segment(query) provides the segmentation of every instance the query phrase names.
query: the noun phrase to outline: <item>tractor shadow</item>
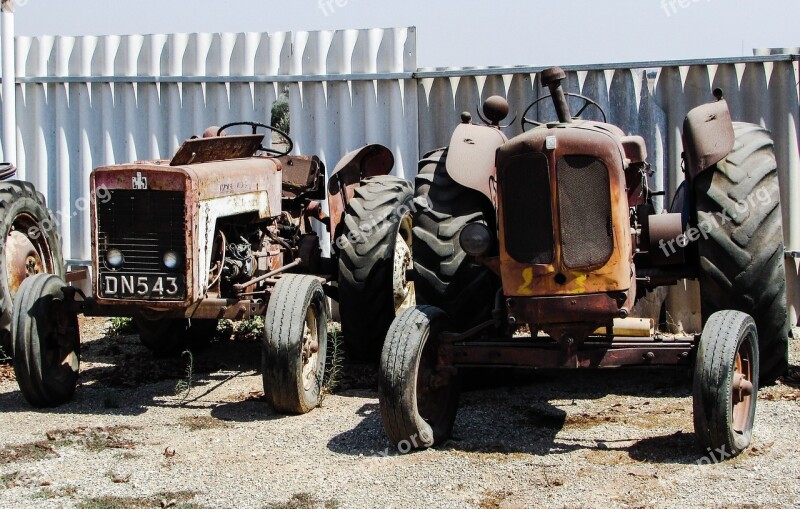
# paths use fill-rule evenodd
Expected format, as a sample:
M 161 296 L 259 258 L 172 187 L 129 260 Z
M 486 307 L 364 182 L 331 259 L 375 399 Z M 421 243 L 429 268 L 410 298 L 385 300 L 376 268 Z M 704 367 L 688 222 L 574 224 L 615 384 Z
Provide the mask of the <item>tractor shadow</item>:
M 82 367 L 74 399 L 70 402 L 55 408 L 32 409 L 18 389 L 0 394 L 0 407 L 5 412 L 33 412 L 43 414 L 103 414 L 129 416 L 140 415 L 155 407 L 211 408 L 216 417 L 224 420 L 243 421 L 267 420 L 280 417 L 263 398 L 261 383 L 254 385 L 251 392 L 221 403 L 215 407 L 207 400 L 215 398 L 219 389 L 243 376 L 251 376 L 261 371 L 261 346 L 259 342 L 243 341 L 216 341 L 197 353 L 176 358 L 156 358 L 139 342 L 138 335 L 107 336 L 82 343 L 81 362 Z M 191 391 L 178 395 L 178 385 L 189 381 L 188 369 L 191 364 Z
M 482 376 L 469 373 L 464 378 L 472 376 L 465 385 L 451 439 L 436 448 L 442 451 L 481 456 L 527 454 L 538 456 L 585 451 L 587 455 L 598 456 L 600 461 L 625 461 L 635 463 L 664 463 L 693 464 L 699 457 L 692 429 L 689 381 L 685 370 L 651 369 L 647 370 L 629 370 L 539 373 L 508 371 L 485 372 Z M 386 440 L 377 403 L 367 403 L 356 412 L 363 419 L 355 428 L 333 437 L 328 444 L 328 449 L 339 454 L 382 457 L 402 454 Z

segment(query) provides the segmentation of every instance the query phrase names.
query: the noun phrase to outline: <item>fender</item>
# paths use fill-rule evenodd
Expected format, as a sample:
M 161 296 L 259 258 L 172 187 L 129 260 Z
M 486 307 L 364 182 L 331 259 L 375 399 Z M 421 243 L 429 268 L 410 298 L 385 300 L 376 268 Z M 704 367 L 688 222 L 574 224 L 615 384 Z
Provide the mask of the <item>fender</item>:
M 354 195 L 356 189 L 361 186 L 361 181 L 365 178 L 390 174 L 394 165 L 395 160 L 391 150 L 384 146 L 377 144 L 372 144 L 348 153 L 337 164 L 328 182 L 328 194 L 330 217 L 330 229 L 331 239 L 333 243 L 341 232 L 339 226 L 343 221 L 347 204 Z
M 498 129 L 493 127 L 465 123 L 458 126 L 453 133 L 449 147 L 446 164 L 447 171 L 452 179 L 462 185 L 476 190 L 484 194 L 494 203 L 492 181 L 496 176 L 495 158 L 497 149 L 508 141 L 507 137 Z
M 687 175 L 692 179 L 704 171 L 720 162 L 730 153 L 734 146 L 735 137 L 730 113 L 727 102 L 723 100 L 700 106 L 690 111 L 685 119 L 684 126 L 683 140 Z

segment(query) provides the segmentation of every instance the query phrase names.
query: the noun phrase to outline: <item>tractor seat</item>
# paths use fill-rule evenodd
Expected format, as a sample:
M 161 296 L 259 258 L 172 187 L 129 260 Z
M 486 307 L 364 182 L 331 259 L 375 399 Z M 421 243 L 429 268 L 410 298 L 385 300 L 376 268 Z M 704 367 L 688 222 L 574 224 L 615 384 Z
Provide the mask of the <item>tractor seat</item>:
M 317 190 L 320 180 L 320 176 L 324 166 L 317 156 L 285 156 L 277 158 L 282 164 L 282 181 L 283 197 L 289 199 L 294 199 L 309 192 Z

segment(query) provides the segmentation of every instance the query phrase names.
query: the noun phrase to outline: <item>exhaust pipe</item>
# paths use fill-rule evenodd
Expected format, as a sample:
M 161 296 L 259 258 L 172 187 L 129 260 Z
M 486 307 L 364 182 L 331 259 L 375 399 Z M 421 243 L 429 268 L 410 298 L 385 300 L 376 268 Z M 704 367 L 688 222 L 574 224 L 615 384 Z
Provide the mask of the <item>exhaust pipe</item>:
M 548 87 L 550 91 L 556 112 L 561 123 L 572 123 L 572 118 L 569 107 L 562 85 L 562 81 L 566 79 L 566 73 L 559 67 L 554 67 L 541 72 L 541 79 L 542 85 Z

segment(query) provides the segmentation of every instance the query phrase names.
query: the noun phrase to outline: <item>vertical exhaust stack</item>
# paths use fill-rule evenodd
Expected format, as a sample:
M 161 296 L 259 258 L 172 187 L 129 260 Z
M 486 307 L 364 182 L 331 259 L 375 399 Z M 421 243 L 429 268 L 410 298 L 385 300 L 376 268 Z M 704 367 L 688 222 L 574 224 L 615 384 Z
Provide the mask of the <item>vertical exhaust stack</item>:
M 567 100 L 562 86 L 562 82 L 566 77 L 566 73 L 559 67 L 553 67 L 542 72 L 541 77 L 542 85 L 548 87 L 550 91 L 556 112 L 561 123 L 572 123 L 572 118 Z

